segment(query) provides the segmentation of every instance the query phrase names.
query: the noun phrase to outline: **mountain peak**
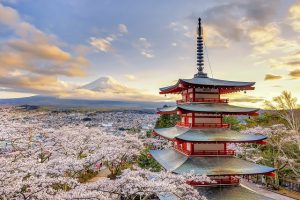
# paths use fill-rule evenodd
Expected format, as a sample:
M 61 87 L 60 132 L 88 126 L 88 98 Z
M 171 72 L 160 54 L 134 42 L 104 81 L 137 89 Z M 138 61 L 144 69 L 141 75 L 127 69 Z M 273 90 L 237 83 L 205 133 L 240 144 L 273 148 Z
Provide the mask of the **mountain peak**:
M 101 92 L 106 91 L 122 91 L 127 88 L 120 83 L 111 77 L 109 76 L 106 77 L 101 77 L 92 82 L 82 86 L 81 89 L 85 89 L 95 91 Z

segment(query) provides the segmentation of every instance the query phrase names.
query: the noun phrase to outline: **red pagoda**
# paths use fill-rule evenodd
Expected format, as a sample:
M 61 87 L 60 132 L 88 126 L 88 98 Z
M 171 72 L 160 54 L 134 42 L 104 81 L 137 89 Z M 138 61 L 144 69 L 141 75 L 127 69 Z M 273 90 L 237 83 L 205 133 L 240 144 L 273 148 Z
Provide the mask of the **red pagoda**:
M 274 168 L 260 165 L 237 158 L 234 150 L 227 148 L 230 143 L 249 143 L 264 144 L 266 138 L 264 135 L 256 134 L 252 135 L 239 133 L 230 129 L 230 125 L 223 122 L 223 116 L 234 115 L 258 116 L 258 109 L 254 108 L 248 108 L 230 105 L 229 100 L 221 97 L 221 95 L 240 91 L 253 90 L 255 82 L 250 82 L 230 81 L 210 78 L 203 71 L 203 40 L 202 33 L 201 20 L 199 17 L 199 22 L 197 42 L 197 58 L 198 72 L 190 79 L 179 79 L 176 84 L 168 87 L 160 88 L 160 94 L 181 94 L 181 99 L 176 102 L 176 106 L 166 107 L 159 110 L 158 114 L 178 114 L 180 118 L 175 127 L 167 128 L 158 128 L 154 130 L 154 133 L 173 142 L 173 149 L 157 150 L 153 150 L 149 153 L 167 170 L 177 174 L 193 172 L 200 175 L 205 174 L 215 181 L 211 183 L 203 183 L 191 182 L 192 185 L 199 186 L 199 191 L 204 192 L 211 199 L 270 199 L 260 195 L 239 186 L 241 176 L 262 174 L 268 176 L 273 175 Z M 244 198 L 246 194 L 248 198 Z

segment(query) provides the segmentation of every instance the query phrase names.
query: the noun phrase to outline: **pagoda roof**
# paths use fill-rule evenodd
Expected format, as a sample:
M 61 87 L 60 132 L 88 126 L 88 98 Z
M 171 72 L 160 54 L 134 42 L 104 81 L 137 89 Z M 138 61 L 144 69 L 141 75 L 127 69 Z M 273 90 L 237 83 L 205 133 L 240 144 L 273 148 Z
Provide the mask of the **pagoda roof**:
M 270 198 L 257 193 L 242 186 L 214 186 L 210 187 L 198 187 L 197 189 L 199 193 L 199 195 L 204 196 L 208 199 L 211 200 L 243 200 L 247 199 L 256 200 L 275 200 L 272 198 Z M 167 194 L 163 195 L 159 195 L 159 199 L 162 200 L 178 200 L 178 199 L 175 195 L 171 194 Z
M 176 173 L 180 174 L 192 172 L 192 171 L 196 174 L 201 175 L 205 174 L 209 176 L 226 175 L 242 175 L 263 174 L 275 171 L 275 168 L 265 166 L 246 161 L 235 157 L 227 156 L 220 156 L 198 157 L 189 157 L 172 149 L 168 149 L 164 150 L 151 150 L 150 152 L 153 157 L 167 170 Z
M 179 110 L 186 111 L 198 112 L 203 113 L 215 113 L 234 114 L 256 113 L 259 109 L 257 108 L 249 108 L 236 106 L 227 104 L 228 103 L 220 103 L 216 104 L 210 103 L 189 103 L 187 104 L 179 104 L 175 106 L 166 107 L 159 109 L 159 113 L 173 113 Z
M 176 127 L 166 128 L 158 128 L 153 130 L 159 135 L 163 137 L 171 140 L 174 139 L 178 139 L 186 141 L 201 142 L 254 142 L 263 140 L 267 138 L 266 136 L 259 134 L 244 134 L 225 128 L 212 128 L 200 129 L 190 128 L 180 127 L 174 126 Z
M 206 87 L 225 88 L 240 88 L 240 90 L 254 89 L 251 87 L 256 83 L 254 82 L 246 82 L 236 81 L 232 81 L 217 79 L 206 77 L 195 77 L 197 78 L 187 79 L 179 79 L 176 84 L 166 87 L 164 87 L 160 88 L 161 94 L 172 93 L 180 92 L 184 89 L 183 85 L 191 85 L 201 87 Z

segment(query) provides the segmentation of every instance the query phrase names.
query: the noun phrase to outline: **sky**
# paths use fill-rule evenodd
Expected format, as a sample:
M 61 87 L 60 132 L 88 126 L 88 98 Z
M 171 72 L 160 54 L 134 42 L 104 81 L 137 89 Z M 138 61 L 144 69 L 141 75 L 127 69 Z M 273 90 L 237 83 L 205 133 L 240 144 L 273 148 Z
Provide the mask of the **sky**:
M 58 0 L 44 1 L 22 0 L 0 0 L 0 98 L 15 98 L 35 95 L 54 96 L 61 98 L 96 99 L 155 101 L 172 101 L 178 97 L 170 95 L 159 95 L 159 88 L 174 84 L 180 78 L 192 78 L 196 71 L 196 40 L 197 18 L 201 16 L 204 30 L 205 54 L 205 70 L 210 77 L 227 80 L 246 81 L 256 81 L 256 91 L 236 93 L 229 96 L 234 104 L 245 105 L 262 106 L 264 101 L 279 95 L 282 91 L 287 90 L 300 100 L 300 1 L 290 0 L 213 0 L 209 1 L 203 0 L 98 0 Z

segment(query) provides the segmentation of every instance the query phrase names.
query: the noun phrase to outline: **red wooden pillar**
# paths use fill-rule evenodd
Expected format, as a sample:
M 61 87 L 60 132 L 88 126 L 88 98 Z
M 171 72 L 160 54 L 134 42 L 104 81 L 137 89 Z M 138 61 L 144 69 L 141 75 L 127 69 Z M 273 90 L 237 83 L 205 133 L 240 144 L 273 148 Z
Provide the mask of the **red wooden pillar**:
M 192 127 L 196 126 L 195 125 L 195 113 L 192 113 Z
M 221 113 L 221 128 L 223 125 L 223 115 Z
M 187 150 L 186 143 L 185 141 L 183 144 L 182 142 L 182 148 L 185 152 Z
M 195 100 L 195 88 L 193 88 L 193 103 Z
M 192 141 L 191 146 L 191 153 L 193 156 L 194 152 L 194 143 Z

